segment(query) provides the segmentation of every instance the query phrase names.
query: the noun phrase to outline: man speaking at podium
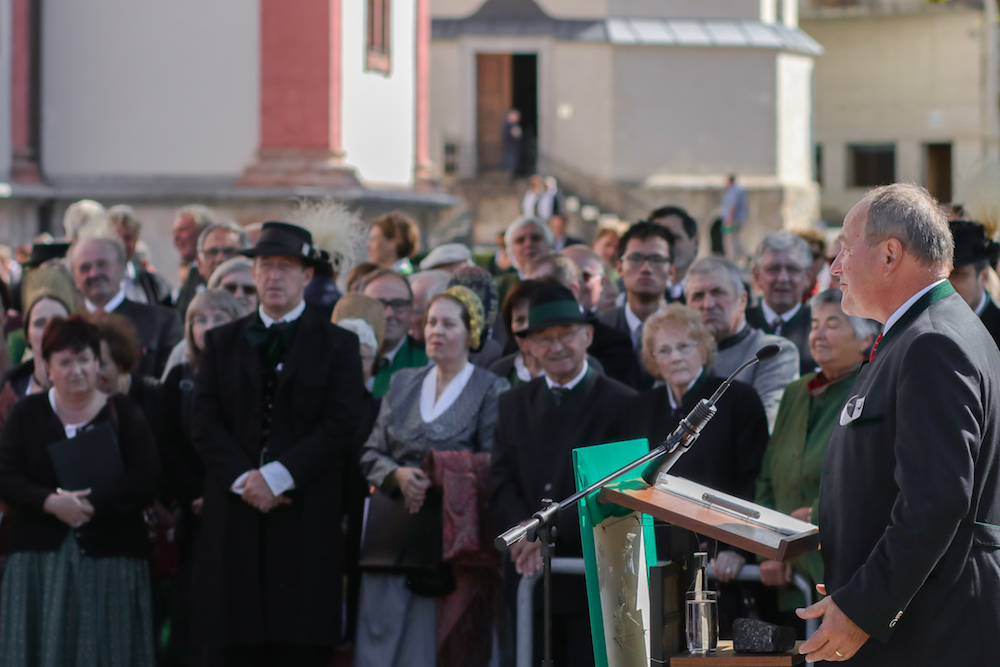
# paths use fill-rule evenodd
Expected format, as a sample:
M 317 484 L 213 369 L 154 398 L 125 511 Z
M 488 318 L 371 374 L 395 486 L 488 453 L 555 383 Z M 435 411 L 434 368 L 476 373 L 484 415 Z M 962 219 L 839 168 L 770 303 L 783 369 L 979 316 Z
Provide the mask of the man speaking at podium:
M 874 189 L 847 214 L 841 235 L 842 249 L 831 269 L 841 279 L 844 312 L 885 323 L 868 363 L 862 366 L 829 441 L 821 481 L 819 508 L 827 598 L 798 613 L 805 618 L 823 617 L 822 627 L 799 649 L 811 660 L 850 661 L 850 665 L 1000 665 L 1000 526 L 1000 354 L 990 334 L 948 281 L 954 247 L 947 220 L 927 191 L 912 185 L 897 184 Z

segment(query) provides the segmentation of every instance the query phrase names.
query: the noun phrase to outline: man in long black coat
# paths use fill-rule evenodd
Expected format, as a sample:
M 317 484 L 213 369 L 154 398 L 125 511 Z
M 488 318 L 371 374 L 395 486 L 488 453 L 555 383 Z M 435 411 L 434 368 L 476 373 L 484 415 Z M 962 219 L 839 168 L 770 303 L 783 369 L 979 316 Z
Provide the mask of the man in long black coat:
M 803 617 L 825 616 L 821 628 L 800 648 L 812 660 L 850 661 L 850 665 L 941 665 L 984 666 L 997 664 L 994 642 L 1000 631 L 1000 407 L 1000 354 L 989 332 L 947 281 L 952 262 L 952 236 L 935 200 L 917 186 L 896 184 L 874 190 L 847 215 L 841 235 L 842 249 L 831 269 L 841 280 L 844 312 L 885 323 L 868 363 L 863 364 L 830 439 L 821 480 L 819 521 L 827 591 L 831 595 L 799 614 Z
M 340 632 L 343 547 L 340 530 L 345 462 L 361 416 L 362 374 L 357 336 L 331 324 L 316 307 L 305 304 L 302 294 L 317 262 L 323 261 L 306 230 L 283 223 L 265 223 L 257 245 L 243 253 L 254 258 L 254 278 L 261 304 L 258 312 L 209 332 L 197 376 L 192 420 L 194 445 L 202 457 L 207 471 L 203 510 L 203 543 L 194 586 L 201 599 L 197 624 L 209 645 L 223 648 L 227 665 L 327 665 Z

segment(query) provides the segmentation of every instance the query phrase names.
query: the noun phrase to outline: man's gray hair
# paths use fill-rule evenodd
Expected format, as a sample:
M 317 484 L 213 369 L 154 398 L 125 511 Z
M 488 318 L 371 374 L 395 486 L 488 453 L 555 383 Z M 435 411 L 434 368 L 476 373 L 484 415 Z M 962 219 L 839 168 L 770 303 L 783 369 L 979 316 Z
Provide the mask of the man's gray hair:
M 104 206 L 94 200 L 84 199 L 73 203 L 66 210 L 63 217 L 63 225 L 66 239 L 71 242 L 75 240 L 81 236 L 81 231 L 86 227 L 90 236 L 101 236 L 107 233 L 108 221 L 107 211 Z
M 138 235 L 141 231 L 142 223 L 134 209 L 130 206 L 125 204 L 118 204 L 107 210 L 107 215 L 109 222 L 112 226 L 122 226 L 134 232 Z
M 731 262 L 722 258 L 713 256 L 705 256 L 694 261 L 687 271 L 686 276 L 712 274 L 722 271 L 727 273 L 734 288 L 736 296 L 747 291 L 740 270 Z
M 208 235 L 217 230 L 224 230 L 238 235 L 240 248 L 245 250 L 252 247 L 252 243 L 249 236 L 241 226 L 231 221 L 224 221 L 220 222 L 214 222 L 205 227 L 199 235 L 197 242 L 197 251 L 202 252 L 205 241 Z
M 877 321 L 857 316 L 848 316 L 855 334 L 855 338 L 860 340 L 868 336 L 875 336 L 881 331 L 882 325 Z M 843 295 L 842 291 L 838 288 L 832 288 L 824 291 L 816 295 L 810 299 L 809 304 L 813 314 L 822 306 L 830 304 L 836 304 L 840 309 Z
M 937 202 L 926 189 L 910 183 L 897 183 L 873 189 L 866 194 L 865 198 L 870 204 L 863 228 L 865 243 L 872 245 L 890 238 L 897 238 L 905 251 L 924 264 L 943 267 L 950 271 L 952 267 L 954 244 L 947 218 L 940 209 Z
M 782 230 L 769 234 L 763 238 L 756 250 L 754 256 L 754 264 L 759 267 L 765 253 L 779 253 L 789 251 L 794 255 L 798 255 L 799 268 L 806 269 L 812 264 L 812 252 L 808 242 L 799 236 L 789 231 Z
M 580 286 L 582 282 L 582 271 L 573 260 L 566 256 L 558 253 L 550 253 L 536 258 L 531 262 L 531 266 L 526 268 L 529 274 L 533 274 L 544 267 L 549 267 L 549 274 L 545 278 L 550 277 L 562 285 L 568 288 L 573 284 Z
M 217 221 L 217 216 L 213 210 L 203 205 L 197 204 L 190 204 L 177 209 L 174 216 L 175 221 L 178 217 L 185 216 L 190 216 L 194 221 L 200 233 L 207 227 Z
M 435 269 L 431 269 L 412 274 L 407 277 L 414 294 L 422 294 L 425 305 L 432 298 L 448 289 L 448 286 L 452 276 L 451 272 Z
M 514 220 L 508 227 L 504 236 L 504 241 L 508 255 L 512 263 L 517 268 L 524 270 L 528 267 L 517 267 L 513 252 L 513 238 L 522 228 L 528 225 L 535 225 L 543 235 L 550 249 L 554 248 L 555 239 L 551 230 L 541 219 L 531 216 L 523 216 Z

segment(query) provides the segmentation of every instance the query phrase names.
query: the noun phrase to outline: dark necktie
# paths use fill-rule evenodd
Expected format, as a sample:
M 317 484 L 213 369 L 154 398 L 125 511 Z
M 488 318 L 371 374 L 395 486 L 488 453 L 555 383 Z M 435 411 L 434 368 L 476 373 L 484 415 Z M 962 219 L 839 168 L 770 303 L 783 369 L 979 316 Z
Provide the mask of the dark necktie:
M 569 389 L 565 387 L 557 386 L 553 386 L 548 388 L 556 404 L 559 405 L 564 402 L 568 395 Z
M 873 361 L 875 354 L 879 344 L 882 339 L 883 335 L 881 332 L 876 339 L 874 343 L 871 351 L 869 357 L 869 364 Z
M 246 337 L 252 346 L 257 347 L 263 346 L 267 353 L 269 363 L 274 366 L 289 348 L 294 328 L 295 322 L 283 322 L 273 323 L 270 327 L 266 327 L 263 322 L 258 319 L 250 323 L 246 330 Z
M 781 335 L 781 328 L 784 323 L 782 317 L 778 316 L 773 323 L 774 335 Z

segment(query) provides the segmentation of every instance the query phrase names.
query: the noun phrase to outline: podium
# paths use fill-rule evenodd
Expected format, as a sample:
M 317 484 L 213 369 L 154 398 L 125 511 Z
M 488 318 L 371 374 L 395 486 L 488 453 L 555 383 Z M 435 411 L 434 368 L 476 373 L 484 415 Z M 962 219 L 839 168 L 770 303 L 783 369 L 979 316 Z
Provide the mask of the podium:
M 819 549 L 819 528 L 811 524 L 682 478 L 661 474 L 653 485 L 647 484 L 634 469 L 579 501 L 581 525 L 596 664 L 617 667 L 658 664 L 677 654 L 677 641 L 683 638 L 683 594 L 687 587 L 683 563 L 676 562 L 657 568 L 655 547 L 652 541 L 651 519 L 657 519 L 766 558 L 783 562 Z M 633 454 L 640 440 L 574 449 L 578 489 L 584 489 L 603 474 L 612 474 L 619 459 Z M 667 639 L 663 634 L 666 627 L 674 633 Z

